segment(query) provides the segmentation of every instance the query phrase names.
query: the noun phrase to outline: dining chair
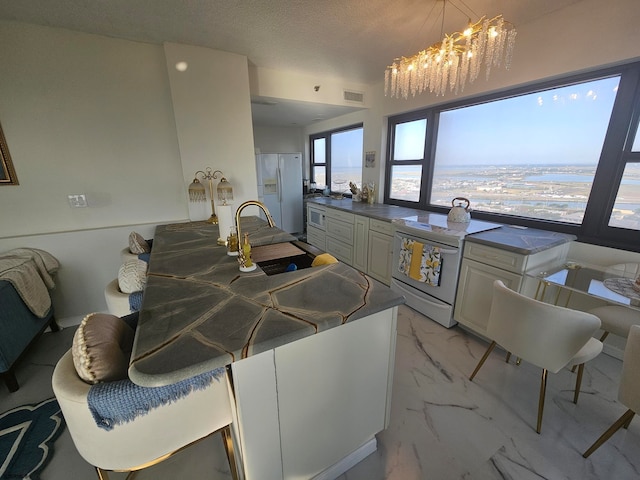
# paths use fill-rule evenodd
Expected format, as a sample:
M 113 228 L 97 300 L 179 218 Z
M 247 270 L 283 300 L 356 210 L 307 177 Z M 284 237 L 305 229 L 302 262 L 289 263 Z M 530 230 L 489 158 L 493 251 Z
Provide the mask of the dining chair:
M 556 373 L 568 365 L 579 365 L 578 370 L 573 402 L 577 404 L 584 368 L 584 363 L 596 357 L 602 351 L 603 343 L 591 336 L 600 328 L 600 320 L 592 314 L 549 304 L 527 297 L 506 287 L 502 281 L 495 280 L 493 286 L 493 295 L 487 329 L 487 335 L 492 341 L 470 377 L 471 382 L 497 344 L 520 359 L 542 368 L 542 372 L 539 396 L 536 432 L 540 433 L 541 429 L 548 372 Z
M 624 353 L 622 371 L 618 395 L 618 400 L 629 409 L 606 431 L 605 431 L 583 455 L 584 459 L 588 457 L 622 427 L 627 429 L 636 412 L 640 412 L 640 377 L 638 369 L 640 365 L 640 325 L 635 325 L 630 328 Z
M 80 378 L 73 363 L 72 351 L 68 350 L 55 366 L 52 381 L 52 385 L 73 442 L 81 456 L 96 469 L 99 480 L 109 480 L 108 471 L 129 472 L 127 478 L 131 478 L 136 472 L 161 462 L 181 450 L 220 431 L 227 456 L 232 478 L 238 480 L 230 428 L 232 417 L 228 381 L 225 374 L 219 382 L 214 380 L 207 388 L 192 391 L 187 396 L 150 410 L 145 414 L 108 431 L 98 426 L 90 411 L 88 397 L 91 386 Z
M 610 333 L 626 339 L 632 325 L 640 324 L 640 311 L 620 305 L 604 305 L 588 311 L 600 318 L 603 332 L 600 340 L 604 341 Z M 605 278 L 623 278 L 636 279 L 640 274 L 640 263 L 621 263 L 612 265 L 605 270 Z

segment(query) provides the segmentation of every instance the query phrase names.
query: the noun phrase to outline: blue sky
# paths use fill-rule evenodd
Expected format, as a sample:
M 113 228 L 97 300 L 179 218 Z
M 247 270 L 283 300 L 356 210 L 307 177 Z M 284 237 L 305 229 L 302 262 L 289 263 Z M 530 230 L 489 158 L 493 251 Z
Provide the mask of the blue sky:
M 550 164 L 597 164 L 620 78 L 612 77 L 495 102 L 441 112 L 436 158 L 437 164 L 445 160 L 447 165 L 494 165 L 539 163 Z M 413 125 L 405 124 L 407 132 L 407 148 L 415 151 L 424 140 L 417 121 Z

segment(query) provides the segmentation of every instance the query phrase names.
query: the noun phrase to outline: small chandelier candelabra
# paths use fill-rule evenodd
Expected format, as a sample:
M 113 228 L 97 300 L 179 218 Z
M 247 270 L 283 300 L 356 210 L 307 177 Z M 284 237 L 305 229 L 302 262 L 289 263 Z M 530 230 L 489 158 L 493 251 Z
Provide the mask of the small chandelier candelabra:
M 412 56 L 398 58 L 385 70 L 385 96 L 408 98 L 409 94 L 414 96 L 427 90 L 438 95 L 444 95 L 448 89 L 456 93 L 464 90 L 466 82 L 472 83 L 478 76 L 482 65 L 485 66 L 486 78 L 489 78 L 492 66 L 498 68 L 503 64 L 509 70 L 517 32 L 512 24 L 502 18 L 502 14 L 490 19 L 483 16 L 475 23 L 470 22 L 466 30 L 449 34 L 445 34 L 443 40 Z
M 193 182 L 190 184 L 188 189 L 190 202 L 202 202 L 206 201 L 206 191 L 205 187 L 198 178 L 199 174 L 202 179 L 208 181 L 212 213 L 207 222 L 218 225 L 218 217 L 215 210 L 214 197 L 213 180 L 217 179 L 219 174 L 222 176 L 216 191 L 218 198 L 225 207 L 228 201 L 233 200 L 233 189 L 220 170 L 213 171 L 210 167 L 206 167 L 204 171 L 200 170 L 195 173 Z

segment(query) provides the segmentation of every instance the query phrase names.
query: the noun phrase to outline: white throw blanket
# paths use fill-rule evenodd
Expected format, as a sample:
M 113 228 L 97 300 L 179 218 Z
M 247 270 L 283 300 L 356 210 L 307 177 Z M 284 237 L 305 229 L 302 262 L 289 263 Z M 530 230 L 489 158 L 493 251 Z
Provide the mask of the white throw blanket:
M 0 255 L 0 279 L 8 281 L 12 284 L 26 305 L 34 315 L 43 318 L 51 307 L 51 301 L 49 291 L 55 287 L 52 275 L 59 269 L 59 263 L 57 259 L 47 252 L 38 249 L 24 248 L 18 248 Z

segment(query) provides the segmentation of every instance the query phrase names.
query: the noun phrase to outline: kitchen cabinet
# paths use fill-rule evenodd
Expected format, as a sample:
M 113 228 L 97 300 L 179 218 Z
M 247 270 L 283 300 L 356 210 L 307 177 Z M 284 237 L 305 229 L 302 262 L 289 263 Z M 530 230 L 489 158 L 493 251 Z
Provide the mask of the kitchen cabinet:
M 326 215 L 325 217 L 326 209 L 322 206 L 308 203 L 307 206 L 307 242 L 312 245 L 326 252 Z
M 454 311 L 454 319 L 461 324 L 482 335 L 486 336 L 493 291 L 493 280 L 502 280 L 505 285 L 511 289 L 518 292 L 522 291 L 524 274 L 529 270 L 553 263 L 562 262 L 568 250 L 568 243 L 530 254 L 520 253 L 466 241 L 461 266 Z
M 390 285 L 393 253 L 393 227 L 391 223 L 374 219 L 370 219 L 368 236 L 367 267 L 367 273 L 372 277 L 387 285 Z
M 351 266 L 353 262 L 354 226 L 355 216 L 356 215 L 330 208 L 325 211 L 326 233 L 326 252 L 330 254 Z
M 325 231 L 311 226 L 307 225 L 307 243 L 308 243 L 318 248 L 323 251 L 326 251 L 326 236 Z
M 363 272 L 368 272 L 368 266 L 369 238 L 370 218 L 359 215 L 355 215 L 354 222 L 354 234 L 353 257 L 353 262 L 351 266 Z
M 391 269 L 393 250 L 393 227 L 392 222 L 340 210 L 308 203 L 307 242 L 328 253 L 364 273 L 387 285 L 391 283 Z

